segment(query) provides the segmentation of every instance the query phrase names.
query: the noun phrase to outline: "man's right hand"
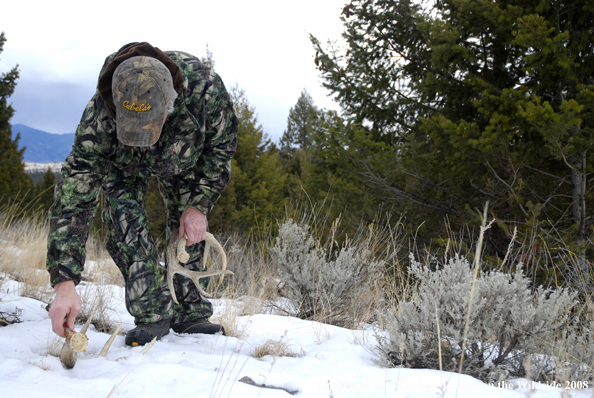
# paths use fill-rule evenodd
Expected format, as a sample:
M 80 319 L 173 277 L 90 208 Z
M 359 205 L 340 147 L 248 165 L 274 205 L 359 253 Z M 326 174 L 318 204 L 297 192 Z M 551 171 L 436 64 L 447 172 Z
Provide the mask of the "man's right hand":
M 52 303 L 49 311 L 49 315 L 52 321 L 52 328 L 53 332 L 62 337 L 65 337 L 64 331 L 64 327 L 67 326 L 72 330 L 74 330 L 74 321 L 81 309 L 82 303 L 80 298 L 77 292 L 73 281 L 65 281 L 59 283 L 54 286 L 56 292 L 56 296 Z M 66 314 L 69 317 L 64 321 Z

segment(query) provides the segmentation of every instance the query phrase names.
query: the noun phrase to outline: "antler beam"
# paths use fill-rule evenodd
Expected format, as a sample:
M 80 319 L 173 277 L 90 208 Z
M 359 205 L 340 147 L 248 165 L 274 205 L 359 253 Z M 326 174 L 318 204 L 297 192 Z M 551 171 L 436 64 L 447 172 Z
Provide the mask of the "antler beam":
M 178 303 L 173 284 L 173 275 L 179 274 L 192 280 L 200 293 L 205 297 L 211 298 L 211 295 L 204 291 L 199 281 L 200 279 L 217 275 L 233 275 L 233 271 L 226 270 L 227 262 L 227 257 L 222 247 L 213 235 L 207 232 L 205 241 L 206 243 L 203 257 L 202 268 L 206 268 L 206 263 L 211 246 L 218 252 L 221 258 L 222 265 L 221 270 L 207 271 L 192 271 L 184 268 L 179 263 L 186 263 L 189 259 L 189 255 L 185 249 L 187 239 L 187 235 L 177 241 L 173 237 L 177 235 L 178 231 L 172 231 L 172 238 L 167 248 L 166 257 L 168 270 L 167 273 L 168 285 L 174 302 Z
M 88 338 L 85 334 L 95 314 L 95 310 L 91 315 L 78 333 L 73 332 L 70 328 L 66 327 L 64 328 L 65 332 L 66 340 L 63 346 L 59 357 L 61 362 L 66 369 L 71 369 L 75 366 L 77 358 L 76 356 L 78 352 L 85 352 L 88 342 Z

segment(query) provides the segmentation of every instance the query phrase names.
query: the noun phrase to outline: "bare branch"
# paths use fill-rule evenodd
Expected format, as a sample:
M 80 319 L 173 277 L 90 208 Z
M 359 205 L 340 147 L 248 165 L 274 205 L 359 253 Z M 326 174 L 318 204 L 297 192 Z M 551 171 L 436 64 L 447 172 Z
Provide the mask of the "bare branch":
M 460 217 L 464 216 L 460 212 L 447 205 L 433 201 L 421 195 L 412 192 L 408 192 L 403 188 L 387 183 L 385 179 L 379 177 L 373 172 L 371 170 L 366 162 L 362 162 L 367 171 L 366 173 L 359 173 L 363 176 L 374 182 L 384 190 L 420 206 Z
M 521 210 L 527 218 L 529 215 L 528 213 L 521 204 L 517 195 L 513 187 L 509 184 L 502 178 L 499 175 L 491 165 L 488 160 L 485 159 L 485 163 L 491 170 L 496 179 L 498 180 L 508 188 L 509 192 L 513 195 L 516 200 L 516 202 Z M 514 175 L 514 182 L 515 180 L 515 173 Z

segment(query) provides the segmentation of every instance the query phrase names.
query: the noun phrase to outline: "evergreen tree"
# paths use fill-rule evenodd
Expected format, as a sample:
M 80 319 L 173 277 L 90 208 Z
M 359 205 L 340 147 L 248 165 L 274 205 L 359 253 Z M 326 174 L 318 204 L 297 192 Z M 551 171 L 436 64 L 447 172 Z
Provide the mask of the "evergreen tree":
M 55 173 L 48 167 L 47 171 L 44 173 L 42 181 L 39 182 L 36 188 L 37 198 L 39 206 L 46 214 L 53 203 L 54 199 L 55 179 Z
M 447 216 L 453 228 L 476 221 L 475 210 L 489 201 L 492 214 L 499 222 L 500 229 L 489 234 L 493 250 L 503 256 L 510 240 L 505 226 L 539 227 L 541 236 L 572 235 L 575 246 L 580 253 L 582 270 L 586 272 L 584 243 L 589 237 L 593 219 L 587 212 L 594 204 L 588 180 L 593 166 L 594 43 L 591 33 L 594 28 L 594 3 L 590 0 L 456 0 L 421 3 L 408 0 L 361 0 L 351 2 L 342 11 L 348 50 L 344 53 L 335 48 L 324 49 L 315 37 L 311 39 L 317 52 L 315 61 L 321 70 L 325 83 L 341 104 L 350 126 L 335 130 L 330 148 L 337 148 L 344 156 L 336 160 L 336 154 L 327 154 L 370 191 L 378 206 L 381 201 L 388 202 L 417 225 L 424 223 L 430 236 L 442 232 L 443 219 Z M 356 202 L 350 207 L 355 211 L 362 206 Z
M 265 228 L 272 225 L 275 220 L 275 215 L 282 209 L 285 199 L 282 192 L 286 182 L 286 175 L 280 167 L 277 148 L 263 132 L 262 127 L 258 122 L 254 107 L 249 102 L 244 91 L 235 86 L 230 91 L 237 117 L 239 122 L 237 151 L 232 162 L 232 169 L 231 184 L 222 194 L 214 208 L 209 219 L 210 228 L 215 231 L 237 228 L 243 229 L 258 228 Z
M 215 62 L 212 51 L 211 52 L 207 43 L 206 45 L 206 54 L 205 56 L 200 58 L 200 61 L 205 65 L 213 69 L 215 68 Z
M 320 129 L 321 114 L 324 112 L 318 109 L 314 104 L 313 100 L 304 88 L 301 93 L 294 107 L 290 109 L 287 121 L 287 128 L 284 132 L 280 140 L 280 159 L 284 170 L 287 174 L 287 182 L 285 196 L 294 198 L 300 196 L 309 176 L 312 146 L 315 132 Z
M 8 99 L 14 92 L 19 74 L 18 65 L 7 72 L 0 74 L 0 204 L 3 205 L 12 201 L 20 203 L 24 200 L 24 195 L 31 191 L 33 184 L 31 179 L 24 170 L 23 155 L 26 148 L 18 149 L 19 133 L 13 141 L 11 127 L 9 122 L 15 112 L 11 105 L 8 104 Z M 4 32 L 0 32 L 0 54 L 3 50 L 4 44 L 6 40 Z
M 286 159 L 290 158 L 295 150 L 299 149 L 307 154 L 311 144 L 311 135 L 317 122 L 317 116 L 318 110 L 311 97 L 304 88 L 294 107 L 290 109 L 287 121 L 287 128 L 284 132 L 280 140 L 280 147 L 281 155 Z

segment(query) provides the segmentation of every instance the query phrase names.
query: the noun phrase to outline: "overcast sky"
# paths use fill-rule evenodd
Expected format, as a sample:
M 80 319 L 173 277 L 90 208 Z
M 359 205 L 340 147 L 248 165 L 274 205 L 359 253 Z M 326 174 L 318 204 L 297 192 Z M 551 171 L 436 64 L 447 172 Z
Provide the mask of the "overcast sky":
M 205 55 L 207 45 L 213 54 L 216 69 L 228 88 L 235 84 L 244 89 L 251 104 L 255 106 L 259 121 L 268 135 L 277 141 L 286 127 L 287 114 L 305 87 L 318 107 L 338 109 L 321 84 L 314 62 L 315 52 L 309 40 L 309 32 L 324 43 L 328 40 L 339 40 L 342 31 L 341 12 L 346 0 L 312 0 L 290 1 L 281 0 L 183 1 L 122 0 L 118 1 L 29 1 L 4 1 L 0 16 L 0 31 L 4 31 L 7 40 L 0 58 L 0 71 L 5 72 L 19 63 L 20 76 L 15 93 L 9 100 L 17 111 L 10 123 L 21 124 L 52 133 L 73 133 L 85 106 L 95 91 L 99 70 L 107 56 L 129 42 L 146 41 L 163 50 L 181 50 L 200 57 Z

